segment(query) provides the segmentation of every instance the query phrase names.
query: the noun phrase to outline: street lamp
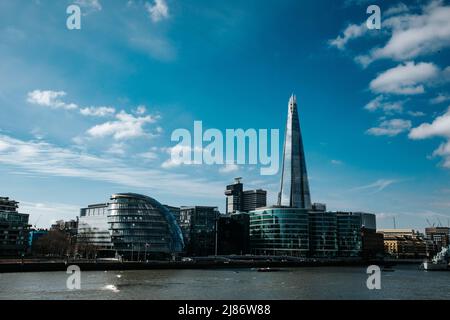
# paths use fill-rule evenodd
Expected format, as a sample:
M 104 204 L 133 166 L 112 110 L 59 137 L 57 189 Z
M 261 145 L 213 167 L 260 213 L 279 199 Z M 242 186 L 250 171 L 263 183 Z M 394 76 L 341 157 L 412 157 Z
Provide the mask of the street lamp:
M 145 258 L 144 259 L 146 263 L 147 261 L 147 249 L 150 245 L 151 244 L 147 243 L 145 245 Z

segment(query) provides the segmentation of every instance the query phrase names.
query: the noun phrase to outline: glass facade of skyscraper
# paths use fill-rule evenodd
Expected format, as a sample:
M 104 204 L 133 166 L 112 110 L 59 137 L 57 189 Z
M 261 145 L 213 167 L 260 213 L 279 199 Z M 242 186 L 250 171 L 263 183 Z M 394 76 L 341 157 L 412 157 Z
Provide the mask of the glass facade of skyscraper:
M 296 96 L 292 95 L 289 101 L 288 108 L 288 114 L 285 133 L 283 152 L 283 160 L 281 180 L 281 186 L 278 198 L 278 205 L 283 206 L 307 209 L 311 209 L 311 202 L 305 155 L 304 151 L 297 106 Z
M 362 217 L 361 213 L 343 212 L 336 212 L 337 220 L 337 224 L 338 246 L 339 250 L 338 255 L 342 257 L 357 257 L 361 255 L 362 249 L 362 238 L 361 234 L 362 222 Z
M 336 257 L 338 254 L 337 227 L 337 218 L 336 213 L 331 212 L 319 211 L 311 211 L 309 216 L 310 222 L 310 240 L 311 252 L 313 256 L 318 257 Z
M 258 254 L 300 256 L 307 256 L 309 252 L 309 227 L 308 210 L 298 208 L 280 207 L 266 207 L 250 212 L 250 240 L 253 254 Z

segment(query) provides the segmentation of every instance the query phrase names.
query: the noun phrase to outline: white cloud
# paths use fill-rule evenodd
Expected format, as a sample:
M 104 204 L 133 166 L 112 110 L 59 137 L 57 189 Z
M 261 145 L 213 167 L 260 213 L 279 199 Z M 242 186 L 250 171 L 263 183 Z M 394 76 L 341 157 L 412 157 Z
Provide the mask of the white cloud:
M 373 112 L 377 110 L 381 110 L 386 114 L 391 115 L 389 114 L 400 113 L 403 111 L 403 102 L 391 102 L 385 101 L 385 98 L 381 95 L 379 96 L 378 96 L 367 104 L 364 108 L 366 110 Z
M 431 99 L 430 103 L 433 104 L 439 104 L 443 102 L 449 101 L 450 99 L 450 95 L 440 93 L 435 98 Z
M 148 135 L 145 130 L 144 127 L 146 124 L 155 123 L 159 117 L 150 115 L 139 117 L 122 111 L 116 115 L 116 120 L 107 122 L 93 127 L 88 130 L 87 133 L 90 137 L 98 138 L 110 136 L 117 140 L 121 140 L 140 137 Z
M 409 12 L 409 10 L 408 6 L 403 3 L 400 3 L 396 5 L 392 7 L 391 7 L 384 12 L 383 15 L 385 17 L 391 16 L 403 13 Z
M 68 220 L 75 219 L 79 215 L 79 211 L 81 207 L 85 205 L 85 204 L 76 205 L 59 203 L 38 203 L 26 201 L 18 200 L 20 203 L 20 212 L 26 213 L 30 214 L 30 219 L 29 221 L 33 226 L 35 223 L 37 228 L 47 228 L 58 220 Z
M 442 165 L 443 167 L 448 168 L 450 169 L 450 141 L 449 139 L 446 143 L 442 143 L 433 153 L 433 156 L 440 156 L 444 158 Z
M 402 14 L 406 11 L 398 10 L 398 14 L 382 21 L 382 27 L 390 31 L 391 37 L 383 47 L 372 49 L 368 55 L 356 57 L 356 60 L 367 65 L 375 60 L 387 58 L 400 61 L 426 55 L 437 52 L 442 49 L 450 46 L 450 6 L 444 6 L 441 1 L 432 1 L 430 4 L 422 7 L 421 14 Z
M 331 159 L 331 164 L 336 165 L 341 165 L 344 163 L 342 161 L 333 159 L 332 161 Z
M 76 4 L 80 5 L 80 6 L 89 10 L 90 11 L 98 11 L 102 10 L 102 6 L 99 0 L 76 0 L 75 3 Z
M 124 156 L 126 153 L 126 145 L 122 142 L 118 143 L 114 143 L 105 151 L 109 154 L 120 156 Z
M 441 116 L 437 117 L 432 123 L 424 123 L 417 127 L 412 129 L 409 134 L 409 139 L 419 140 L 426 139 L 434 137 L 442 137 L 448 140 L 443 143 L 433 152 L 433 156 L 439 156 L 443 158 L 442 166 L 446 168 L 450 168 L 450 106 L 446 113 Z
M 225 173 L 223 174 L 235 172 L 239 170 L 239 166 L 235 164 L 226 164 L 226 165 L 220 168 L 219 171 L 221 173 Z
M 118 185 L 149 190 L 155 192 L 176 195 L 185 195 L 185 190 L 196 190 L 195 196 L 201 197 L 220 198 L 223 192 L 223 185 L 215 181 L 207 181 L 200 177 L 192 177 L 185 174 L 177 174 L 155 169 L 151 167 L 139 166 L 133 166 L 120 159 L 109 156 L 102 157 L 82 152 L 76 149 L 59 147 L 43 141 L 25 141 L 0 134 L 0 164 L 18 167 L 24 172 L 38 173 L 48 176 L 79 178 L 106 182 Z M 207 182 L 208 188 L 204 187 Z
M 135 112 L 136 114 L 141 115 L 145 114 L 147 110 L 145 106 L 144 105 L 140 105 L 136 108 Z
M 80 107 L 74 103 L 67 103 L 62 99 L 67 95 L 65 91 L 39 90 L 35 90 L 28 93 L 27 98 L 27 102 L 33 104 L 52 108 L 53 109 L 61 109 L 72 110 L 79 109 L 80 114 L 86 116 L 91 116 L 102 117 L 115 114 L 116 110 L 112 107 L 101 106 L 99 107 L 91 106 L 93 107 Z
M 152 161 L 158 159 L 158 157 L 157 153 L 150 151 L 149 152 L 145 152 L 137 155 L 139 157 L 146 160 Z
M 370 88 L 373 92 L 382 93 L 386 93 L 406 95 L 411 95 L 423 93 L 425 92 L 424 86 L 429 84 L 433 80 L 440 74 L 440 69 L 432 63 L 425 63 L 423 62 L 415 64 L 414 62 L 406 62 L 405 64 L 401 64 L 396 67 L 387 70 L 377 76 L 370 84 Z
M 165 0 L 154 0 L 153 4 L 151 4 L 147 2 L 145 3 L 145 7 L 149 14 L 152 21 L 156 23 L 160 21 L 169 17 L 169 9 L 167 4 Z
M 381 122 L 379 126 L 371 128 L 366 131 L 367 134 L 377 136 L 384 136 L 382 135 L 391 136 L 395 136 L 401 133 L 409 130 L 412 126 L 412 125 L 411 121 L 407 120 L 399 119 L 390 119 L 392 120 L 388 120 Z
M 373 183 L 366 185 L 354 188 L 353 190 L 359 190 L 372 189 L 376 190 L 373 192 L 379 192 L 383 190 L 389 186 L 400 181 L 393 179 L 379 179 Z
M 437 117 L 432 123 L 424 123 L 417 127 L 412 129 L 409 135 L 410 139 L 425 139 L 433 137 L 443 137 L 450 138 L 450 107 L 446 113 L 441 116 Z
M 367 31 L 367 27 L 365 23 L 359 25 L 353 24 L 348 25 L 346 29 L 343 32 L 343 36 L 339 35 L 334 39 L 329 41 L 329 44 L 341 50 L 345 49 L 346 44 L 351 40 L 354 39 L 358 38 L 364 35 Z
M 421 117 L 427 115 L 423 112 L 419 111 L 408 111 L 407 114 L 413 117 Z
M 35 90 L 28 93 L 27 98 L 27 102 L 38 105 L 48 107 L 55 109 L 67 109 L 65 110 L 77 109 L 78 107 L 77 105 L 72 103 L 68 104 L 64 102 L 59 99 L 66 96 L 66 92 L 62 91 L 40 90 Z
M 163 149 L 163 150 L 170 155 L 170 158 L 163 162 L 161 166 L 163 168 L 168 169 L 181 166 L 182 165 L 189 165 L 194 164 L 192 160 L 196 154 L 201 157 L 203 156 L 203 149 L 199 147 L 195 147 L 193 148 L 189 146 L 183 145 L 176 145 L 176 146 Z M 183 155 L 189 155 L 190 160 L 184 161 Z
M 116 110 L 112 107 L 106 107 L 104 106 L 100 107 L 91 107 L 81 108 L 79 113 L 85 116 L 91 116 L 102 117 L 109 116 L 115 114 Z

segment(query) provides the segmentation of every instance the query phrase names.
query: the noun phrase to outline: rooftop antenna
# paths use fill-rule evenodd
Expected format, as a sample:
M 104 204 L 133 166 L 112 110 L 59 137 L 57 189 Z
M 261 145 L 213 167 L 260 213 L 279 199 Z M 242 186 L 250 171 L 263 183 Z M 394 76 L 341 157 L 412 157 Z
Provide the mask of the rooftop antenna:
M 393 217 L 394 229 L 396 229 L 396 221 L 395 216 Z
M 234 179 L 236 184 L 241 183 L 242 177 L 237 177 Z

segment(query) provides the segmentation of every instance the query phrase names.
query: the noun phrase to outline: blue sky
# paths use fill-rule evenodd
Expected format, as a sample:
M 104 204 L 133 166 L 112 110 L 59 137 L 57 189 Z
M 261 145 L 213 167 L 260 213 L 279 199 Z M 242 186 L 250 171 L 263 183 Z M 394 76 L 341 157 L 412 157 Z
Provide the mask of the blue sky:
M 75 218 L 80 207 L 104 201 L 114 192 L 140 192 L 172 205 L 215 205 L 224 210 L 224 188 L 235 176 L 242 176 L 246 188 L 263 188 L 269 190 L 269 203 L 275 202 L 280 176 L 261 176 L 256 166 L 169 165 L 172 131 L 177 128 L 192 129 L 194 120 L 201 120 L 205 128 L 284 129 L 289 96 L 293 91 L 297 96 L 313 201 L 326 203 L 330 210 L 359 210 L 377 213 L 379 227 L 392 227 L 395 216 L 398 227 L 424 228 L 429 222 L 447 224 L 450 213 L 450 5 L 444 1 L 310 1 L 182 1 L 168 0 L 128 1 L 80 0 L 76 1 L 21 0 L 0 2 L 0 194 L 21 201 L 21 211 L 31 214 L 30 222 L 46 228 L 53 220 Z M 368 30 L 365 24 L 368 4 L 379 4 L 382 13 L 381 30 Z M 68 30 L 66 8 L 73 3 L 80 5 L 83 13 L 81 30 Z

